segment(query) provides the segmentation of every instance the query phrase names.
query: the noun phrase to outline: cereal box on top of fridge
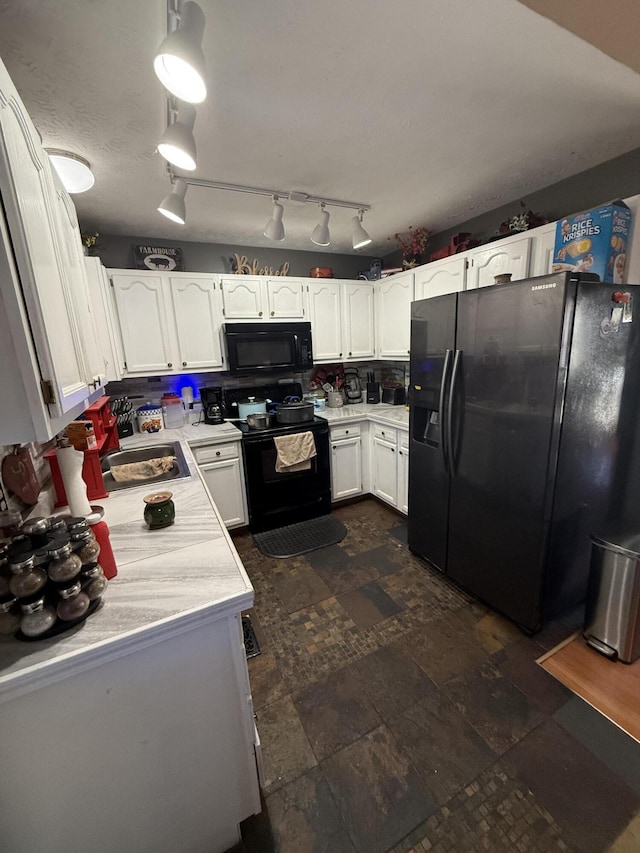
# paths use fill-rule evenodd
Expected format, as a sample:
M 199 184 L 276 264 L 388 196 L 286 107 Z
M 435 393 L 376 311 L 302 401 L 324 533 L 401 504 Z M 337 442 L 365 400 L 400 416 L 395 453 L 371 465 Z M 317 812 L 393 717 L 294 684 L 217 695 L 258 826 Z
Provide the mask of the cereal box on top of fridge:
M 571 271 L 596 273 L 603 282 L 618 284 L 626 283 L 627 250 L 629 242 L 632 219 L 632 212 L 623 202 L 618 200 L 562 219 L 557 222 L 552 272 Z

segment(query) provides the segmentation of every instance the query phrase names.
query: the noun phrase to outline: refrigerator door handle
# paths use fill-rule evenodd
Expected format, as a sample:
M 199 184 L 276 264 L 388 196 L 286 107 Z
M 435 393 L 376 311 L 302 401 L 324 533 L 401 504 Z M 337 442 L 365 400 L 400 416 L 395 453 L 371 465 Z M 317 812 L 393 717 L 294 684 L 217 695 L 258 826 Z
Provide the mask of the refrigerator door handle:
M 446 422 L 445 407 L 446 382 L 452 351 L 448 348 L 445 353 L 445 357 L 441 381 L 439 400 L 440 434 L 440 442 L 444 468 L 445 472 L 448 472 L 449 464 L 447 449 L 446 433 L 445 426 Z
M 453 414 L 454 396 L 459 367 L 462 355 L 462 350 L 456 350 L 452 370 L 448 406 L 446 424 L 447 442 L 451 473 L 455 477 L 455 463 L 453 437 Z

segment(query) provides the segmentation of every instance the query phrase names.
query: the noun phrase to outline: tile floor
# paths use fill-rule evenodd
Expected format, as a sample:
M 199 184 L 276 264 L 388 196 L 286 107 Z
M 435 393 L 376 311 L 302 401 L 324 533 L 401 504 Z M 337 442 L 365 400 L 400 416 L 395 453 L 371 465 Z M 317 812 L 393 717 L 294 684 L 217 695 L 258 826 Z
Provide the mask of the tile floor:
M 640 850 L 640 746 L 536 666 L 535 659 L 580 626 L 579 612 L 550 626 L 532 639 L 464 593 L 408 551 L 404 518 L 371 498 L 334 510 L 349 532 L 341 544 L 282 561 L 261 556 L 246 532 L 233 537 L 257 593 L 251 616 L 263 653 L 248 663 L 264 763 L 264 812 L 243 824 L 242 853 L 389 853 L 435 851 L 571 851 L 627 853 Z

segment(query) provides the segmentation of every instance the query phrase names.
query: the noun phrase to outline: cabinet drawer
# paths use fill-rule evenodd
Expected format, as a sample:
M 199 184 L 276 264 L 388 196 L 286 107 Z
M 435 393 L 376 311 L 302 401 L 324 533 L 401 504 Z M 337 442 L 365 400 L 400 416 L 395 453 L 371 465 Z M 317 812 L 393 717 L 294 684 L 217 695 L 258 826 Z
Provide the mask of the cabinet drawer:
M 392 427 L 383 426 L 378 424 L 374 424 L 373 429 L 373 437 L 385 442 L 395 445 L 397 442 L 397 431 Z
M 361 432 L 360 424 L 351 424 L 342 426 L 330 427 L 330 440 L 335 441 L 346 438 L 350 438 L 356 436 L 360 436 Z
M 192 448 L 193 455 L 198 465 L 210 462 L 239 458 L 239 442 L 231 442 L 231 443 Z

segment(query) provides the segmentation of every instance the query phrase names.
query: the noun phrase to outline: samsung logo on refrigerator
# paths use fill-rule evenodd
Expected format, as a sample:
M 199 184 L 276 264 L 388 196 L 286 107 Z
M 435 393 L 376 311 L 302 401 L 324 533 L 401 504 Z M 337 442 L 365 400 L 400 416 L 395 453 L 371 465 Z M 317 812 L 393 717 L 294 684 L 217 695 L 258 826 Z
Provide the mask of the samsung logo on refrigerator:
M 531 286 L 531 290 L 534 291 L 546 289 L 556 288 L 556 284 L 554 281 L 553 283 L 549 283 L 536 285 Z

